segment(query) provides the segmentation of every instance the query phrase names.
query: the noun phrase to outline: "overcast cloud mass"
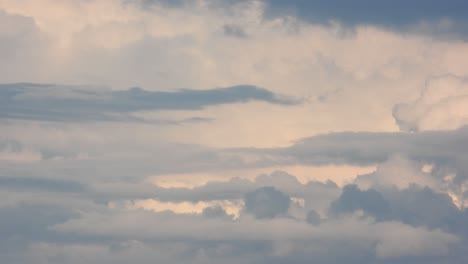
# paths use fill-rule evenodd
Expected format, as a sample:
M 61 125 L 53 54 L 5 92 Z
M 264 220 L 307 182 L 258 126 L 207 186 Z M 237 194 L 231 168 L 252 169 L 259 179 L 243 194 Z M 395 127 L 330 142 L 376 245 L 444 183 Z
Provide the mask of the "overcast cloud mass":
M 468 261 L 468 2 L 460 0 L 436 1 L 236 0 L 62 0 L 0 0 L 0 262 L 7 264 L 151 263 L 288 264 L 464 264 Z

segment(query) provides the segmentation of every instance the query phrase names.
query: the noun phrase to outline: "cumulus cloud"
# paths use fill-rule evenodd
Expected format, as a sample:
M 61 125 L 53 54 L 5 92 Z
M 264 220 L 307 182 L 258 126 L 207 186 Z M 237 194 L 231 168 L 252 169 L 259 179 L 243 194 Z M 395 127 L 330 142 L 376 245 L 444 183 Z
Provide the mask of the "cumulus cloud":
M 419 98 L 411 102 L 398 104 L 393 108 L 393 115 L 401 130 L 408 131 L 441 130 L 446 130 L 457 129 L 468 124 L 468 109 L 466 106 L 468 102 L 468 83 L 465 78 L 451 75 L 446 76 L 432 77 L 427 80 L 424 88 Z
M 288 196 L 272 187 L 263 187 L 250 192 L 245 195 L 245 211 L 253 215 L 258 219 L 267 218 L 272 218 L 276 216 L 286 214 L 289 208 L 291 202 Z
M 350 213 L 361 210 L 365 213 L 380 220 L 388 219 L 390 214 L 390 207 L 388 203 L 380 193 L 375 190 L 371 189 L 362 191 L 355 185 L 348 185 L 343 188 L 341 196 L 335 201 L 331 203 L 330 210 L 331 215 L 339 215 L 343 214 Z
M 347 259 L 361 260 L 369 263 L 387 260 L 404 261 L 414 258 L 422 260 L 434 256 L 445 259 L 448 255 L 456 259 L 460 256 L 452 250 L 452 244 L 460 243 L 458 236 L 463 235 L 463 227 L 466 219 L 458 218 L 458 224 L 453 223 L 453 214 L 461 216 L 462 212 L 454 206 L 441 194 L 437 194 L 428 189 L 412 188 L 402 190 L 390 189 L 386 192 L 382 190 L 380 195 L 386 199 L 393 209 L 389 218 L 379 218 L 377 223 L 350 215 L 343 215 L 339 218 L 322 217 L 318 212 L 302 208 L 307 215 L 304 219 L 295 218 L 271 217 L 286 214 L 290 203 L 289 196 L 271 187 L 263 187 L 250 192 L 245 197 L 245 214 L 237 219 L 228 218 L 224 209 L 218 206 L 206 207 L 200 214 L 145 211 L 140 209 L 115 206 L 77 206 L 79 214 L 74 213 L 63 217 L 52 218 L 42 225 L 40 241 L 43 246 L 58 240 L 70 241 L 50 253 L 70 257 L 78 251 L 64 249 L 91 244 L 98 248 L 105 244 L 116 245 L 109 251 L 101 249 L 97 251 L 103 259 L 111 259 L 132 249 L 133 241 L 148 249 L 161 246 L 170 248 L 179 254 L 195 257 L 190 248 L 205 251 L 204 262 L 217 258 L 221 261 L 230 261 L 230 251 L 211 252 L 213 243 L 220 243 L 237 252 L 238 256 L 232 259 L 245 258 L 246 262 L 257 261 L 263 263 L 293 260 L 299 263 L 306 263 L 310 258 L 321 259 L 325 263 L 342 263 Z M 349 186 L 344 188 L 342 196 L 336 200 L 350 205 L 345 199 L 349 199 L 353 206 L 344 208 L 342 212 L 351 212 L 355 210 L 366 210 L 377 215 L 383 211 L 369 205 L 376 204 L 375 195 L 377 191 L 365 191 Z M 337 253 L 338 258 L 331 258 L 328 249 L 333 246 L 350 244 Z M 255 250 L 261 257 L 257 260 L 246 248 L 255 245 Z M 437 199 L 437 217 L 428 217 L 433 211 L 433 204 Z M 167 255 L 168 261 L 177 261 L 176 255 Z M 402 245 L 398 243 L 399 238 L 409 236 Z M 332 184 L 322 184 L 333 190 L 338 187 Z M 87 193 L 79 199 L 93 199 Z M 175 241 L 182 244 L 180 248 L 171 243 Z M 45 194 L 56 198 L 58 194 L 51 193 Z M 456 211 L 443 211 L 450 206 Z M 87 252 L 88 256 L 94 256 L 94 251 Z M 35 211 L 24 210 L 25 215 Z M 332 208 L 337 202 L 329 202 Z M 68 201 L 62 206 L 74 204 Z M 360 199 L 365 196 L 374 200 Z M 27 254 L 37 254 L 33 252 L 27 250 Z M 361 258 L 370 253 L 369 258 Z M 313 187 L 319 183 L 310 183 Z M 45 212 L 54 212 L 46 208 Z M 249 217 L 250 213 L 256 217 Z M 32 244 L 33 248 L 39 244 Z
M 348 185 L 343 188 L 341 196 L 330 204 L 329 215 L 332 217 L 354 214 L 364 213 L 364 216 L 371 217 L 377 221 L 396 221 L 417 227 L 423 226 L 430 229 L 440 229 L 444 231 L 466 237 L 468 229 L 464 223 L 467 221 L 466 209 L 457 207 L 446 193 L 437 192 L 427 187 L 420 187 L 415 185 L 401 190 L 396 189 L 390 186 L 384 189 L 378 190 L 373 189 L 361 190 L 355 185 Z
M 247 179 L 238 177 L 209 180 L 204 184 L 192 187 L 183 187 L 161 186 L 153 184 L 149 182 L 131 183 L 123 181 L 119 182 L 114 182 L 98 183 L 92 186 L 92 190 L 98 197 L 102 196 L 117 199 L 140 199 L 153 198 L 160 201 L 171 202 L 176 202 L 189 201 L 194 203 L 202 201 L 227 200 L 234 200 L 243 199 L 247 193 L 265 187 L 272 187 L 286 194 L 291 197 L 306 199 L 306 203 L 310 202 L 315 205 L 320 204 L 324 204 L 331 200 L 338 195 L 339 188 L 335 183 L 329 180 L 325 183 L 317 181 L 309 181 L 303 184 L 299 182 L 295 176 L 283 171 L 275 171 L 269 174 L 262 174 L 257 176 L 253 179 Z M 186 177 L 191 177 L 190 173 Z M 155 179 L 159 179 L 156 175 Z
M 209 218 L 229 218 L 229 216 L 226 212 L 221 206 L 218 205 L 216 206 L 207 207 L 203 210 L 202 215 Z
M 407 188 L 412 185 L 416 185 L 424 187 L 429 187 L 433 189 L 439 189 L 443 187 L 441 178 L 434 175 L 429 171 L 423 171 L 424 163 L 412 161 L 405 157 L 396 155 L 397 156 L 390 156 L 388 160 L 378 165 L 375 172 L 364 175 L 360 175 L 353 181 L 362 188 L 375 188 L 392 186 L 401 189 Z

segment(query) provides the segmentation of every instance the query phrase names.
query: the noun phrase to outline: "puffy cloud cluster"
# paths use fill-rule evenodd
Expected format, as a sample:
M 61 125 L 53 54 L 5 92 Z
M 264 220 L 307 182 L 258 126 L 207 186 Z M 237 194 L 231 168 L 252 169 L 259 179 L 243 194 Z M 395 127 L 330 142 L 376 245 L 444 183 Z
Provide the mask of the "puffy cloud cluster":
M 366 183 L 366 189 L 353 185 L 338 186 L 332 183 L 311 182 L 302 184 L 284 172 L 276 172 L 269 175 L 259 175 L 254 182 L 246 180 L 243 185 L 237 185 L 235 195 L 223 192 L 216 196 L 212 194 L 236 182 L 210 182 L 194 189 L 178 188 L 147 187 L 146 194 L 137 191 L 144 189 L 144 184 L 138 185 L 132 197 L 125 193 L 101 193 L 93 186 L 79 190 L 62 188 L 60 194 L 41 187 L 29 188 L 27 192 L 19 192 L 9 205 L 1 205 L 8 217 L 0 221 L 5 239 L 1 251 L 19 252 L 8 256 L 13 262 L 22 261 L 35 257 L 53 263 L 77 263 L 76 255 L 83 254 L 93 262 L 95 258 L 107 263 L 119 258 L 127 260 L 132 259 L 141 264 L 156 260 L 177 263 L 192 260 L 196 263 L 205 263 L 216 259 L 221 263 L 229 263 L 240 259 L 247 263 L 282 263 L 290 261 L 297 263 L 307 263 L 312 259 L 319 259 L 324 263 L 343 263 L 348 260 L 366 263 L 404 263 L 411 260 L 417 263 L 435 259 L 459 262 L 464 261 L 468 231 L 465 224 L 468 219 L 467 209 L 457 207 L 447 193 L 413 183 L 408 186 L 397 186 L 387 182 Z M 224 199 L 230 200 L 243 199 L 243 204 L 238 217 L 228 214 L 224 204 L 208 205 L 199 213 L 137 209 L 128 203 L 142 194 L 157 199 L 163 192 L 179 193 L 177 200 L 191 202 L 190 193 L 196 192 L 199 200 Z M 380 166 L 374 174 L 358 176 L 354 181 L 359 184 L 361 178 L 378 177 L 388 170 L 388 166 Z M 0 191 L 2 197 L 13 197 L 8 188 Z M 163 248 L 168 249 L 155 255 L 149 253 L 153 248 L 157 251 Z M 22 181 L 23 186 L 29 185 L 34 186 L 37 182 Z M 336 248 L 336 254 L 330 255 L 330 248 Z M 297 203 L 297 199 L 303 199 L 305 203 Z M 137 258 L 135 251 L 143 254 Z M 19 241 L 15 240 L 19 235 L 23 238 Z M 128 182 L 121 186 L 132 186 Z M 18 247 L 27 249 L 20 252 Z M 126 203 L 113 203 L 120 200 Z M 409 167 L 407 173 L 413 173 Z

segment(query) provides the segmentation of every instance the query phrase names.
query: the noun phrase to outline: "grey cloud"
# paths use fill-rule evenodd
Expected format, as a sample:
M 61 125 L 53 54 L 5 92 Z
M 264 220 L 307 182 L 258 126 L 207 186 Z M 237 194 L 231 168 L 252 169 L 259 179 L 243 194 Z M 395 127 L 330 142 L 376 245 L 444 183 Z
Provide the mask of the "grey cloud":
M 355 185 L 348 185 L 343 188 L 341 196 L 335 201 L 331 204 L 330 209 L 330 213 L 333 215 L 338 215 L 346 213 L 350 213 L 354 212 L 358 210 L 362 210 L 366 213 L 374 217 L 378 220 L 384 220 L 389 218 L 391 209 L 389 204 L 380 193 L 375 190 L 370 189 L 368 190 L 362 191 Z
M 468 210 L 457 208 L 450 197 L 444 193 L 439 193 L 427 187 L 422 188 L 418 186 L 414 185 L 401 190 L 391 187 L 384 188 L 378 191 L 374 189 L 365 190 L 361 190 L 355 185 L 348 185 L 343 188 L 341 196 L 336 200 L 331 203 L 329 212 L 332 217 L 355 212 L 361 210 L 367 215 L 372 217 L 379 221 L 396 221 L 416 227 L 424 226 L 430 229 L 440 229 L 463 237 L 468 240 L 468 229 L 466 225 L 468 214 Z
M 333 0 L 329 1 L 321 0 L 294 0 L 290 1 L 274 0 L 266 0 L 267 6 L 267 15 L 271 16 L 286 15 L 291 15 L 296 16 L 305 21 L 316 23 L 327 24 L 331 21 L 338 21 L 342 23 L 346 26 L 367 25 L 374 25 L 404 31 L 410 31 L 414 26 L 424 22 L 432 24 L 432 28 L 426 28 L 427 32 L 435 35 L 450 36 L 455 35 L 464 37 L 468 32 L 468 20 L 465 14 L 468 7 L 468 2 L 461 0 L 454 0 L 444 1 L 430 0 L 426 1 L 420 0 L 407 2 L 409 1 L 399 0 L 390 2 L 384 1 L 363 0 L 351 1 Z M 443 26 L 441 21 L 451 20 L 452 24 Z
M 62 223 L 72 218 L 78 217 L 77 213 L 73 212 L 73 210 L 55 206 L 30 204 L 18 204 L 20 205 L 8 207 L 0 207 L 0 234 L 3 240 L 11 241 L 18 237 L 26 242 L 37 241 L 53 241 L 63 237 L 48 228 L 56 224 Z
M 100 246 L 105 245 L 115 245 L 106 255 L 115 257 L 131 248 L 130 244 L 136 243 L 149 248 L 167 247 L 178 254 L 166 258 L 169 263 L 185 262 L 191 258 L 196 263 L 205 263 L 216 259 L 220 263 L 235 263 L 236 260 L 243 259 L 245 263 L 282 263 L 289 260 L 293 263 L 309 263 L 311 259 L 331 264 L 344 263 L 350 259 L 367 263 L 386 263 L 386 260 L 393 260 L 396 264 L 401 257 L 401 264 L 411 260 L 422 261 L 425 255 L 432 254 L 443 260 L 449 259 L 447 251 L 447 243 L 456 242 L 454 236 L 438 231 L 432 231 L 421 228 L 414 228 L 393 222 L 371 223 L 346 218 L 341 220 L 325 219 L 318 225 L 310 224 L 297 219 L 283 218 L 257 220 L 247 217 L 232 221 L 223 217 L 222 210 L 214 208 L 207 209 L 203 215 L 180 215 L 167 212 L 160 213 L 146 212 L 138 210 L 112 209 L 101 208 L 97 210 L 89 208 L 81 211 L 81 216 L 69 218 L 51 217 L 36 229 L 46 231 L 40 231 L 39 241 L 69 241 L 65 244 L 61 244 L 60 259 L 50 259 L 48 263 L 63 263 L 65 257 L 63 249 L 69 246 L 80 249 L 82 245 Z M 397 233 L 405 236 L 396 240 L 388 233 Z M 53 215 L 54 210 L 50 210 L 44 207 L 38 207 L 38 210 L 44 210 Z M 334 254 L 330 254 L 330 248 L 341 248 Z M 400 247 L 394 243 L 401 240 L 405 241 Z M 417 245 L 414 251 L 404 249 Z M 181 243 L 180 247 L 174 247 L 173 243 Z M 275 199 L 269 199 L 273 207 Z M 213 246 L 221 244 L 225 246 L 218 248 Z M 94 250 L 83 254 L 95 254 Z M 30 210 L 33 216 L 37 210 Z M 34 219 L 25 212 L 27 218 Z M 50 228 L 51 222 L 57 224 Z M 204 258 L 199 258 L 202 251 Z M 276 214 L 280 211 L 272 209 Z M 256 251 L 258 255 L 250 255 Z M 267 194 L 267 198 L 273 197 Z
M 277 171 L 270 174 L 266 174 L 260 175 L 253 181 L 237 178 L 233 178 L 228 181 L 211 181 L 203 185 L 192 188 L 165 188 L 142 183 L 117 182 L 113 183 L 98 183 L 94 186 L 90 186 L 90 195 L 99 200 L 107 199 L 122 200 L 145 199 L 155 199 L 165 202 L 182 202 L 186 201 L 193 202 L 220 200 L 237 200 L 244 199 L 245 195 L 260 188 L 267 187 L 272 187 L 291 197 L 301 198 L 305 200 L 305 207 L 309 209 L 321 209 L 326 207 L 330 202 L 338 197 L 340 193 L 340 189 L 334 182 L 330 181 L 326 183 L 315 181 L 310 181 L 306 184 L 302 184 L 293 176 L 281 171 Z
M 83 192 L 86 190 L 86 186 L 78 182 L 67 180 L 56 179 L 25 177 L 12 177 L 0 176 L 0 188 L 12 190 L 20 190 L 29 191 L 33 190 L 53 192 Z
M 466 154 L 465 150 L 468 145 L 468 127 L 464 127 L 454 131 L 429 131 L 417 133 L 391 132 L 340 132 L 320 135 L 308 138 L 298 141 L 289 147 L 265 149 L 235 149 L 231 151 L 234 151 L 254 153 L 265 157 L 264 163 L 281 163 L 286 164 L 297 163 L 315 165 L 338 164 L 372 165 L 385 161 L 390 157 L 396 154 L 401 154 L 406 155 L 411 159 L 420 161 L 440 163 L 449 162 L 453 163 L 460 159 L 466 158 Z
M 223 218 L 227 219 L 231 218 L 221 206 L 217 205 L 218 206 L 213 206 L 205 208 L 202 212 L 202 215 L 209 218 Z
M 154 5 L 173 8 L 181 7 L 190 3 L 189 1 L 183 0 L 126 0 L 127 3 L 130 3 L 135 2 L 139 4 L 145 9 L 151 8 Z
M 306 220 L 309 224 L 315 225 L 319 225 L 321 222 L 321 217 L 315 210 L 311 210 L 307 213 Z
M 247 33 L 245 31 L 241 26 L 232 24 L 227 24 L 223 26 L 223 30 L 225 35 L 235 37 L 241 38 L 245 38 L 247 37 Z
M 272 218 L 279 215 L 286 214 L 289 208 L 291 202 L 289 196 L 272 187 L 263 187 L 251 192 L 247 193 L 244 200 L 245 202 L 245 211 L 249 213 L 254 215 L 257 219 L 268 218 Z
M 468 35 L 468 20 L 465 12 L 468 8 L 466 1 L 460 0 L 451 0 L 445 1 L 429 0 L 425 1 L 421 0 L 410 1 L 398 0 L 390 2 L 383 1 L 363 0 L 357 0 L 352 2 L 340 0 L 292 0 L 288 1 L 280 0 L 263 0 L 266 5 L 265 16 L 270 18 L 273 17 L 288 15 L 294 16 L 304 21 L 322 24 L 328 24 L 332 21 L 338 21 L 346 26 L 351 27 L 358 25 L 373 25 L 406 32 L 412 30 L 414 26 L 423 23 L 428 23 L 432 26 L 423 29 L 427 31 L 425 32 L 439 36 L 455 36 L 459 37 Z M 133 0 L 148 10 L 153 5 L 169 7 L 186 7 L 191 5 L 194 1 L 180 0 L 173 1 L 163 0 Z M 224 0 L 220 1 L 207 1 L 208 5 L 215 9 L 222 8 L 228 10 L 234 4 L 250 1 L 242 0 L 229 1 Z M 442 23 L 445 21 L 450 21 L 450 23 Z
M 123 240 L 130 238 L 145 242 L 158 241 L 165 243 L 172 241 L 190 242 L 191 246 L 202 243 L 213 244 L 239 245 L 235 251 L 240 258 L 248 256 L 250 251 L 246 250 L 242 247 L 248 245 L 253 246 L 260 253 L 261 259 L 247 258 L 249 263 L 283 263 L 279 260 L 293 259 L 295 263 L 308 263 L 312 260 L 322 259 L 324 263 L 345 263 L 350 259 L 360 259 L 365 263 L 384 263 L 388 260 L 407 262 L 412 258 L 419 261 L 427 256 L 440 257 L 444 259 L 455 259 L 449 257 L 451 253 L 449 246 L 460 241 L 454 235 L 445 233 L 439 230 L 428 230 L 424 228 L 416 228 L 395 222 L 387 222 L 375 223 L 353 219 L 345 219 L 338 221 L 328 221 L 317 226 L 291 219 L 284 218 L 268 219 L 256 219 L 244 217 L 234 221 L 225 221 L 221 219 L 207 218 L 194 215 L 178 215 L 167 213 L 154 213 L 138 211 L 133 211 L 130 217 L 129 212 L 114 212 L 110 214 L 83 214 L 82 219 L 73 219 L 63 224 L 55 225 L 54 230 L 68 234 L 99 234 L 105 236 L 110 236 Z M 220 253 L 217 257 L 211 256 L 206 261 L 210 262 L 214 259 L 221 261 L 229 255 L 229 251 Z M 336 254 L 330 254 L 330 249 L 339 249 Z
M 234 103 L 242 103 L 252 101 L 261 101 L 274 104 L 287 105 L 300 104 L 298 100 L 278 95 L 259 87 L 247 85 L 243 85 L 205 90 L 193 90 L 185 89 L 174 91 L 149 91 L 138 88 L 132 88 L 128 90 L 114 91 L 98 87 L 80 86 L 64 86 L 48 84 L 14 83 L 16 84 L 0 84 L 0 118 L 56 121 L 145 121 L 128 114 L 135 111 L 182 110 L 198 110 L 210 106 Z M 174 121 L 168 120 L 160 120 L 159 123 L 177 123 L 206 121 L 210 119 L 196 117 L 185 120 Z
M 403 190 L 398 190 L 392 189 L 382 190 L 382 193 L 389 202 L 391 206 L 392 214 L 395 219 L 404 223 L 416 226 L 424 225 L 430 228 L 439 228 L 443 230 L 465 236 L 468 240 L 468 230 L 466 223 L 468 220 L 466 210 L 457 208 L 450 197 L 444 193 L 439 193 L 427 187 L 423 188 L 412 186 Z

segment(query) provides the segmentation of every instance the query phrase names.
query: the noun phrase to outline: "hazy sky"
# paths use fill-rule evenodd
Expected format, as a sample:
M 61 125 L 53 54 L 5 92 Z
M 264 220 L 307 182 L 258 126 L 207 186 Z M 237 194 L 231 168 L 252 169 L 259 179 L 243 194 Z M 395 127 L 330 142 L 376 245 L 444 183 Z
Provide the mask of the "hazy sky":
M 7 264 L 108 264 L 130 263 L 261 264 L 463 264 L 468 263 L 468 2 L 464 0 L 377 1 L 299 0 L 0 0 L 0 262 Z

